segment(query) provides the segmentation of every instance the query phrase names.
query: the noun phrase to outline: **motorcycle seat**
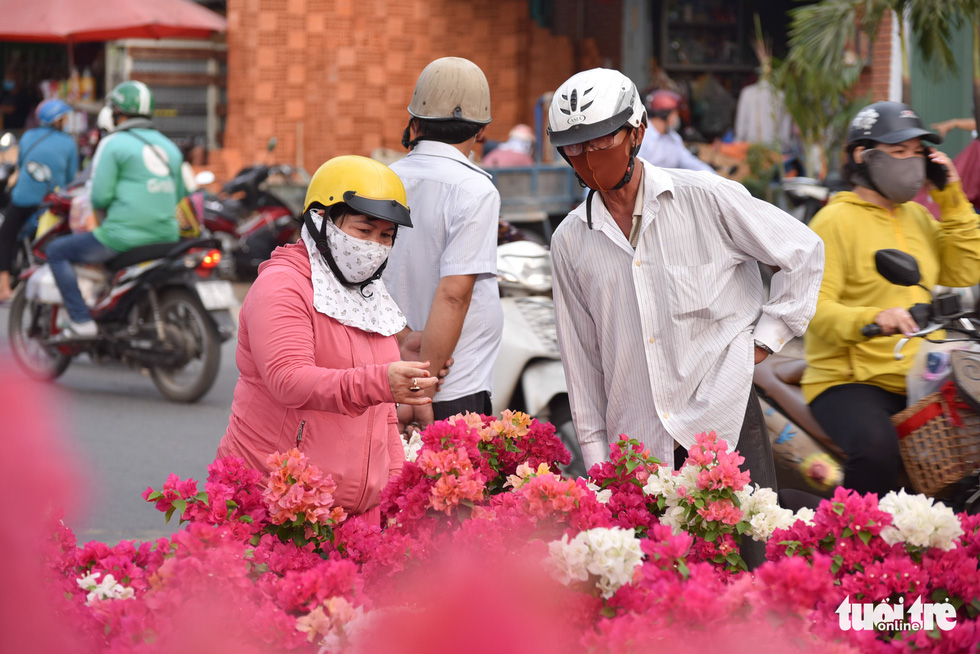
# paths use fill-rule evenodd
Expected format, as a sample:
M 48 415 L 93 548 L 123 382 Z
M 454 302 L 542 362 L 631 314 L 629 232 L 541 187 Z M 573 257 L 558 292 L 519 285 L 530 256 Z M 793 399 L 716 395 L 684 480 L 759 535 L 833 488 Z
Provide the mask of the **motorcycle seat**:
M 799 384 L 806 367 L 805 360 L 775 356 L 771 356 L 755 366 L 753 381 L 762 391 L 765 396 L 771 398 L 783 411 L 788 418 L 830 451 L 842 458 L 845 456 L 837 444 L 826 434 L 814 417 L 805 399 Z
M 206 238 L 188 239 L 176 242 L 158 243 L 137 247 L 122 253 L 107 261 L 104 265 L 110 272 L 116 272 L 126 267 L 146 261 L 179 255 L 193 247 L 220 247 L 220 243 L 214 239 Z

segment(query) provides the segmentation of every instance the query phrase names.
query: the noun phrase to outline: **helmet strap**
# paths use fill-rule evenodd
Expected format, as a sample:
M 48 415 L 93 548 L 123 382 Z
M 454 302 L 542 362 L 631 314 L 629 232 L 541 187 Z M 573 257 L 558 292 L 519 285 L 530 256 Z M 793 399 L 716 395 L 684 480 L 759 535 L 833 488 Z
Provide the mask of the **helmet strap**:
M 593 230 L 592 217 L 592 201 L 596 191 L 595 189 L 590 189 L 587 195 L 586 200 L 586 211 L 587 225 L 589 230 Z

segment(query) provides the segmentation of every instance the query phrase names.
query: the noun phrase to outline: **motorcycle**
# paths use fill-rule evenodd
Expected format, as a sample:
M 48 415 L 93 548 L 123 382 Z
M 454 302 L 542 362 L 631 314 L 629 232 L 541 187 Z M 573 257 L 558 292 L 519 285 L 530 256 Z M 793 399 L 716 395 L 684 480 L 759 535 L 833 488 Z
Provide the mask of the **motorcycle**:
M 119 361 L 148 372 L 159 391 L 173 402 L 195 402 L 211 389 L 220 367 L 221 344 L 233 335 L 235 327 L 231 311 L 237 304 L 230 282 L 213 279 L 213 272 L 221 259 L 220 243 L 208 237 L 139 247 L 123 253 L 99 267 L 75 265 L 79 288 L 100 330 L 95 339 L 74 338 L 64 330 L 69 317 L 48 264 L 35 265 L 24 272 L 10 304 L 8 335 L 15 360 L 31 378 L 50 381 L 61 375 L 77 355 L 88 354 L 94 362 Z M 68 230 L 62 222 L 40 235 L 34 245 L 34 254 L 42 261 L 45 248 L 55 238 Z
M 829 497 L 842 480 L 841 465 L 846 457 L 833 440 L 820 428 L 804 399 L 799 384 L 806 366 L 805 360 L 776 355 L 769 357 L 755 367 L 754 384 L 760 398 L 772 444 L 778 483 L 781 488 L 794 488 Z M 933 302 L 914 305 L 909 311 L 922 329 L 909 337 L 903 337 L 896 344 L 894 357 L 903 358 L 902 348 L 913 338 L 922 338 L 941 330 L 957 336 L 938 340 L 926 339 L 931 343 L 961 343 L 968 345 L 980 343 L 980 319 L 977 308 L 964 312 L 959 294 L 950 292 L 933 295 Z M 961 462 L 962 478 L 939 494 L 957 510 L 973 513 L 980 512 L 980 433 L 976 433 L 973 456 Z M 880 250 L 875 254 L 878 272 L 891 283 L 903 286 L 919 285 L 919 269 L 913 257 L 896 250 Z M 980 378 L 973 378 L 973 369 L 980 370 L 977 354 L 959 351 L 953 353 L 952 377 L 960 388 L 970 387 L 971 392 L 961 395 L 976 412 L 980 406 L 970 399 L 980 397 Z M 869 338 L 882 335 L 878 324 L 864 326 L 862 333 Z M 926 349 L 921 348 L 918 357 L 928 356 Z
M 305 171 L 284 164 L 270 165 L 259 163 L 242 169 L 224 185 L 219 195 L 207 197 L 204 203 L 203 227 L 222 243 L 223 262 L 218 271 L 219 276 L 226 278 L 254 278 L 259 265 L 270 257 L 276 247 L 295 242 L 299 234 L 299 224 L 296 219 L 301 215 L 309 178 Z M 275 148 L 275 139 L 270 139 L 269 153 Z M 270 180 L 279 180 L 274 185 Z
M 567 386 L 558 346 L 553 301 L 551 297 L 552 277 L 550 255 L 546 247 L 533 240 L 512 240 L 498 244 L 497 257 L 498 277 L 504 320 L 501 350 L 494 367 L 493 412 L 498 413 L 507 408 L 522 410 L 538 420 L 550 422 L 556 427 L 557 434 L 571 454 L 571 462 L 562 469 L 566 476 L 579 477 L 587 474 L 571 415 Z M 513 230 L 502 229 L 501 234 L 507 233 L 513 237 Z

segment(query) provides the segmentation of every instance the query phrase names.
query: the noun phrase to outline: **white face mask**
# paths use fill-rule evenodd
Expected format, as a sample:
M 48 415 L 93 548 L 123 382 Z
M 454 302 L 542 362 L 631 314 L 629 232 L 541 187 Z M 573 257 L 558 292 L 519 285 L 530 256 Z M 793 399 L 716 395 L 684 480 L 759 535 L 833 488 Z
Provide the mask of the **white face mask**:
M 396 334 L 406 327 L 406 319 L 385 288 L 383 280 L 379 278 L 371 283 L 366 294 L 358 287 L 345 286 L 331 269 L 317 248 L 308 226 L 304 224 L 301 231 L 301 237 L 307 249 L 310 260 L 315 309 L 345 325 L 388 336 Z M 328 219 L 324 231 L 335 264 L 352 283 L 362 282 L 372 277 L 387 258 L 391 248 L 377 243 L 356 238 L 348 235 Z M 311 212 L 311 218 L 315 228 L 319 228 L 324 220 L 320 214 Z
M 380 267 L 387 259 L 391 250 L 391 246 L 353 237 L 345 232 L 332 221 L 328 219 L 326 223 L 326 238 L 330 247 L 330 252 L 335 262 L 348 281 L 355 283 L 361 283 L 372 277 Z

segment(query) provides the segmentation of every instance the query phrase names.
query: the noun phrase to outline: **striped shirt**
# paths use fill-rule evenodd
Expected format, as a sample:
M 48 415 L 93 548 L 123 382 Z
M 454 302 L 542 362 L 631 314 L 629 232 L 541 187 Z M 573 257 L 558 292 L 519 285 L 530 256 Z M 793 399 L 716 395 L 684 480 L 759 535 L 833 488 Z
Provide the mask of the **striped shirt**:
M 714 430 L 733 447 L 737 444 L 751 386 L 755 339 L 777 351 L 794 336 L 802 335 L 815 310 L 823 269 L 823 242 L 808 228 L 771 204 L 752 198 L 742 185 L 705 173 L 658 168 L 643 162 L 643 218 L 635 250 L 595 193 L 592 214 L 594 232 L 587 227 L 584 202 L 555 231 L 552 247 L 556 320 L 560 349 L 568 383 L 573 418 L 587 467 L 606 459 L 607 446 L 623 434 L 641 441 L 662 461 L 672 462 L 674 442 L 690 448 L 699 432 Z M 765 305 L 757 260 L 780 268 L 771 283 L 770 300 Z

